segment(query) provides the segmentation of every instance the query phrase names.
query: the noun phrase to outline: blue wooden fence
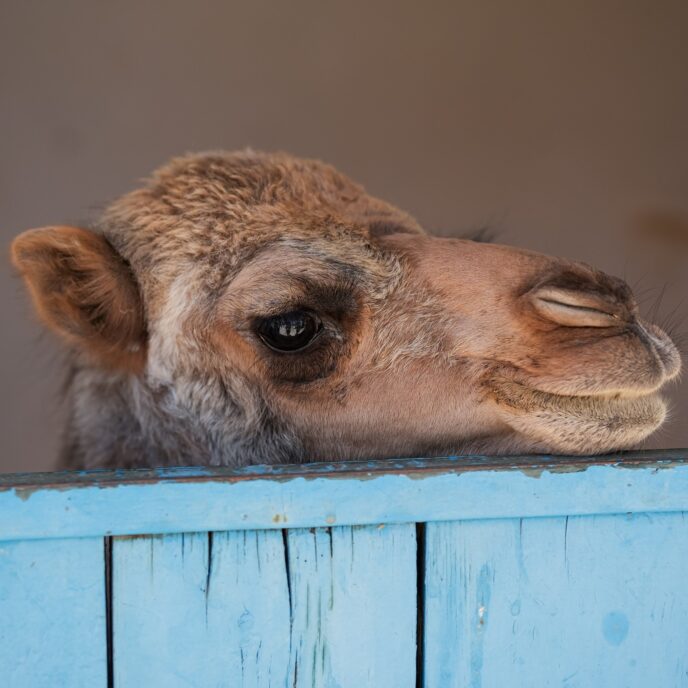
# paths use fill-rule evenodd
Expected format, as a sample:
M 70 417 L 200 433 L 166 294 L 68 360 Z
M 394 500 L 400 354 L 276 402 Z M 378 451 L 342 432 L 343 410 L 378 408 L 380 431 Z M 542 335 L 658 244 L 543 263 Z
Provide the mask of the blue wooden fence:
M 688 684 L 688 453 L 677 450 L 599 458 L 460 458 L 249 468 L 241 470 L 203 468 L 12 475 L 0 477 L 0 685 L 4 688 L 308 687 L 325 688 L 671 688 Z

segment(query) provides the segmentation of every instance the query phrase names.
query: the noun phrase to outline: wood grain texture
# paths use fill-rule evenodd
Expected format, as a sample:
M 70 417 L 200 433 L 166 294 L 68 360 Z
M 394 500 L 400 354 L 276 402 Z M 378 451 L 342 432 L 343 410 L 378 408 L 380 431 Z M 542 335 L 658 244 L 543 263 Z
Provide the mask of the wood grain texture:
M 411 688 L 415 687 L 416 623 L 416 552 L 415 529 L 414 525 L 388 525 L 382 526 L 302 530 L 293 530 L 288 532 L 288 548 L 292 610 L 292 646 L 290 666 L 291 687 L 360 688 L 368 685 L 377 688 Z
M 511 520 L 430 524 L 427 528 L 427 558 L 425 634 L 425 675 L 427 688 L 548 688 L 586 688 L 599 685 L 608 688 L 677 688 L 688 685 L 688 599 L 684 581 L 688 555 L 688 519 L 681 513 Z
M 74 688 L 107 688 L 104 561 L 104 547 L 102 538 L 16 542 L 0 542 L 0 685 L 9 688 L 54 688 L 59 685 Z
M 627 467 L 664 466 L 668 463 L 675 464 L 688 463 L 688 449 L 663 449 L 659 450 L 626 451 L 605 455 L 578 456 L 544 455 L 514 455 L 500 456 L 464 455 L 438 457 L 364 460 L 291 464 L 251 465 L 237 468 L 213 466 L 180 466 L 127 469 L 102 469 L 29 473 L 0 474 L 0 491 L 17 488 L 29 491 L 44 488 L 66 489 L 76 487 L 95 486 L 99 487 L 116 486 L 124 482 L 128 484 L 149 484 L 164 481 L 186 482 L 217 481 L 236 482 L 258 478 L 282 480 L 298 477 L 351 477 L 380 474 L 429 474 L 447 472 L 467 472 L 475 470 L 572 470 L 597 465 L 623 465 Z
M 25 688 L 48 686 L 113 686 L 336 688 L 548 688 L 661 688 L 688 687 L 688 595 L 684 581 L 688 555 L 688 462 L 675 454 L 664 461 L 641 454 L 631 464 L 580 461 L 468 460 L 467 468 L 450 459 L 401 462 L 364 462 L 358 467 L 317 466 L 206 473 L 205 468 L 164 471 L 153 481 L 154 471 L 112 474 L 100 485 L 93 474 L 34 486 L 22 476 L 0 486 L 0 687 Z M 111 538 L 111 557 L 106 557 L 103 538 L 113 532 L 153 533 Z M 196 526 L 200 532 L 177 534 L 177 528 Z M 416 655 L 416 632 L 422 633 L 422 653 Z M 95 532 L 94 538 L 54 538 Z M 111 597 L 107 598 L 106 571 L 110 571 Z M 234 526 L 214 533 L 218 524 Z M 423 672 L 417 677 L 417 655 Z
M 330 465 L 293 467 L 283 472 L 252 467 L 252 472 L 188 469 L 160 472 L 156 482 L 151 477 L 156 471 L 144 471 L 145 481 L 140 481 L 140 472 L 120 471 L 118 481 L 111 481 L 112 471 L 101 484 L 96 471 L 77 483 L 61 482 L 52 486 L 6 481 L 0 490 L 0 539 L 17 539 L 148 533 L 154 534 L 212 530 L 269 529 L 469 519 L 601 514 L 648 511 L 657 512 L 688 510 L 688 463 L 683 452 L 675 451 L 662 461 L 655 452 L 626 462 L 592 463 L 584 458 L 554 461 L 545 457 L 506 461 L 466 459 L 389 462 L 389 473 L 380 469 L 381 462 L 362 462 L 358 469 L 335 469 Z
M 290 531 L 286 559 L 282 534 L 274 531 L 249 531 L 115 539 L 113 545 L 113 639 L 115 686 L 163 685 L 170 688 L 186 686 L 210 686 L 216 688 L 272 686 L 342 688 L 373 685 L 379 688 L 411 688 L 415 685 L 416 567 L 415 528 L 411 525 L 366 528 L 344 528 Z
M 117 688 L 138 688 L 142 686 L 236 688 L 266 688 L 286 685 L 289 660 L 290 619 L 288 589 L 282 536 L 280 532 L 244 531 L 117 539 L 113 542 L 113 634 L 115 681 Z

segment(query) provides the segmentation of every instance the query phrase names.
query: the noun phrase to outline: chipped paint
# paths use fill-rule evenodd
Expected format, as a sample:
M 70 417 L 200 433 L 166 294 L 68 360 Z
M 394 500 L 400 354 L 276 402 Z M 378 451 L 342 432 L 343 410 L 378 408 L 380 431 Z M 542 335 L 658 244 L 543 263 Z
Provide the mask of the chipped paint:
M 86 487 L 111 488 L 135 484 L 224 482 L 235 483 L 251 480 L 266 479 L 276 482 L 291 481 L 296 479 L 313 480 L 323 478 L 368 481 L 384 475 L 402 475 L 411 479 L 424 479 L 440 473 L 461 474 L 484 471 L 520 471 L 531 477 L 540 477 L 543 472 L 560 473 L 583 471 L 592 466 L 609 466 L 619 468 L 654 468 L 662 470 L 688 465 L 688 449 L 670 449 L 657 451 L 625 452 L 603 456 L 572 457 L 558 456 L 514 456 L 492 457 L 470 455 L 429 458 L 396 459 L 284 465 L 256 465 L 239 468 L 213 467 L 171 467 L 151 469 L 106 470 L 40 473 L 27 473 L 0 475 L 0 492 L 13 491 L 21 499 L 29 499 L 35 492 L 43 490 L 66 490 Z
M 379 461 L 228 469 L 176 469 L 82 472 L 0 477 L 0 541 L 10 539 L 179 532 L 208 529 L 219 530 L 293 527 L 354 526 L 460 519 L 551 516 L 652 511 L 682 511 L 688 509 L 688 451 L 670 450 L 599 457 L 476 457 Z
M 0 491 L 0 597 L 13 613 L 0 615 L 0 636 L 9 639 L 5 666 L 30 653 L 40 635 L 22 621 L 28 610 L 42 624 L 46 618 L 64 618 L 80 611 L 103 613 L 103 562 L 103 535 L 112 532 L 111 637 L 119 638 L 111 669 L 118 685 L 176 685 L 180 676 L 202 677 L 207 685 L 222 685 L 229 674 L 250 685 L 365 686 L 396 688 L 417 684 L 432 688 L 504 685 L 678 685 L 688 673 L 682 646 L 687 608 L 683 577 L 687 555 L 688 461 L 674 456 L 665 460 L 644 453 L 625 461 L 600 461 L 598 457 L 475 460 L 465 471 L 449 460 L 414 460 L 405 472 L 397 461 L 387 470 L 350 470 L 292 467 L 278 478 L 262 473 L 195 478 L 167 469 L 150 481 L 121 471 L 105 491 L 86 474 L 34 490 L 29 500 Z M 74 554 L 68 588 L 35 609 L 35 596 L 53 591 L 54 560 Z M 38 582 L 28 587 L 16 568 L 23 565 L 30 578 L 43 550 L 49 553 Z M 82 622 L 84 642 L 95 642 L 107 635 Z M 54 648 L 62 667 L 61 635 L 39 647 Z M 86 549 L 92 549 L 90 567 L 83 566 Z M 82 592 L 92 590 L 88 610 Z M 41 670 L 43 661 L 24 664 Z M 149 661 L 152 646 L 159 661 Z M 32 483 L 19 480 L 19 490 Z
M 422 685 L 428 688 L 467 688 L 503 686 L 567 686 L 571 688 L 618 686 L 641 688 L 687 685 L 688 663 L 685 646 L 688 597 L 685 593 L 685 564 L 688 559 L 688 520 L 679 512 L 645 514 L 629 520 L 625 513 L 579 517 L 489 519 L 427 523 L 425 537 L 424 673 Z M 581 493 L 589 474 L 573 474 Z M 600 469 L 597 474 L 614 475 L 612 469 Z
M 671 459 L 651 461 L 626 460 L 607 463 L 584 461 L 579 459 L 579 461 L 571 460 L 570 463 L 560 464 L 545 464 L 519 469 L 523 474 L 536 479 L 541 477 L 543 473 L 554 473 L 554 474 L 583 472 L 587 470 L 592 466 L 606 465 L 612 468 L 621 469 L 649 469 L 657 471 L 664 470 L 670 470 L 677 467 L 686 465 L 686 460 L 671 460 Z

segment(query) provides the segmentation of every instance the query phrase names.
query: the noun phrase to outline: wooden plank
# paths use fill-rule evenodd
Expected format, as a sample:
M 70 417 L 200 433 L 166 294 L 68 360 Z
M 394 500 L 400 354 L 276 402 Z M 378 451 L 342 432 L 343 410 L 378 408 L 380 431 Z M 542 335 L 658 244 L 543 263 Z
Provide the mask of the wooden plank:
M 425 688 L 532 688 L 586 688 L 593 685 L 615 688 L 675 687 L 688 685 L 688 597 L 685 586 L 685 572 L 688 559 L 688 518 L 678 513 L 429 524 L 427 530 L 425 605 Z
M 328 466 L 309 471 L 300 466 L 285 473 L 253 469 L 254 473 L 231 471 L 223 475 L 214 470 L 203 478 L 204 468 L 175 472 L 161 471 L 157 482 L 139 482 L 136 472 L 118 472 L 120 482 L 65 484 L 42 487 L 6 483 L 0 493 L 0 540 L 110 534 L 169 533 L 199 530 L 273 529 L 285 527 L 326 527 L 330 525 L 362 525 L 467 519 L 603 514 L 646 511 L 661 512 L 688 510 L 688 464 L 675 452 L 665 461 L 635 461 L 590 465 L 581 459 L 566 462 L 541 459 L 515 466 L 487 461 L 463 468 L 462 460 L 442 460 L 438 469 L 432 461 L 392 462 L 389 471 L 367 469 L 364 461 L 359 471 L 340 472 Z
M 54 688 L 59 685 L 74 688 L 105 688 L 107 684 L 107 664 L 104 547 L 102 538 L 90 539 L 0 542 L 0 685 L 13 688 Z
M 416 655 L 416 554 L 415 525 L 402 525 L 302 530 L 288 532 L 288 552 L 292 609 L 292 638 L 289 686 L 296 688 L 316 686 L 343 688 L 370 686 L 377 688 L 413 688 L 416 683 L 415 659 Z
M 51 487 L 64 489 L 81 486 L 115 487 L 124 481 L 130 484 L 147 484 L 165 481 L 195 482 L 202 481 L 228 481 L 232 482 L 262 478 L 279 480 L 300 477 L 353 477 L 367 475 L 400 473 L 406 475 L 417 473 L 440 473 L 448 471 L 466 472 L 473 470 L 574 470 L 596 465 L 622 465 L 629 467 L 688 463 L 688 449 L 663 449 L 659 450 L 626 451 L 615 454 L 582 456 L 538 455 L 483 456 L 478 455 L 347 461 L 290 464 L 250 465 L 241 467 L 205 466 L 178 466 L 130 469 L 104 469 L 0 474 L 0 491 L 19 488 L 27 499 L 34 490 Z
M 150 686 L 178 687 L 249 688 L 285 686 L 289 659 L 289 601 L 282 533 L 275 531 L 263 532 L 244 531 L 114 539 L 113 544 L 113 638 L 115 687 L 120 688 Z

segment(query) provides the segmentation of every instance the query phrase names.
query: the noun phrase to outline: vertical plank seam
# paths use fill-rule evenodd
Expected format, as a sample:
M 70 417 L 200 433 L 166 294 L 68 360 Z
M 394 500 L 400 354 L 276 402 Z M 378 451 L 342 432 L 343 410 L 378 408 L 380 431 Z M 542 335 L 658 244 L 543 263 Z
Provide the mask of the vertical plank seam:
M 213 535 L 214 535 L 212 531 L 208 531 L 207 536 L 207 565 L 206 578 L 205 595 L 207 600 L 210 589 L 210 584 L 212 575 L 213 557 Z
M 293 624 L 294 620 L 291 575 L 289 560 L 288 529 L 282 529 L 283 549 L 285 571 L 289 609 L 289 657 L 292 658 L 293 640 Z M 298 674 L 298 658 L 294 656 L 294 667 L 293 686 L 297 686 Z
M 425 683 L 424 666 L 425 636 L 425 579 L 426 557 L 426 524 L 420 522 L 416 524 L 416 605 L 417 614 L 416 625 L 416 688 L 424 688 Z
M 114 688 L 114 660 L 113 637 L 113 557 L 112 553 L 113 537 L 107 536 L 103 539 L 104 545 L 105 608 L 106 622 L 106 656 L 107 688 Z
M 205 600 L 205 611 L 206 627 L 208 623 L 209 603 L 210 588 L 213 569 L 213 537 L 214 535 L 212 531 L 208 531 L 207 536 L 207 566 L 205 588 L 204 592 Z

